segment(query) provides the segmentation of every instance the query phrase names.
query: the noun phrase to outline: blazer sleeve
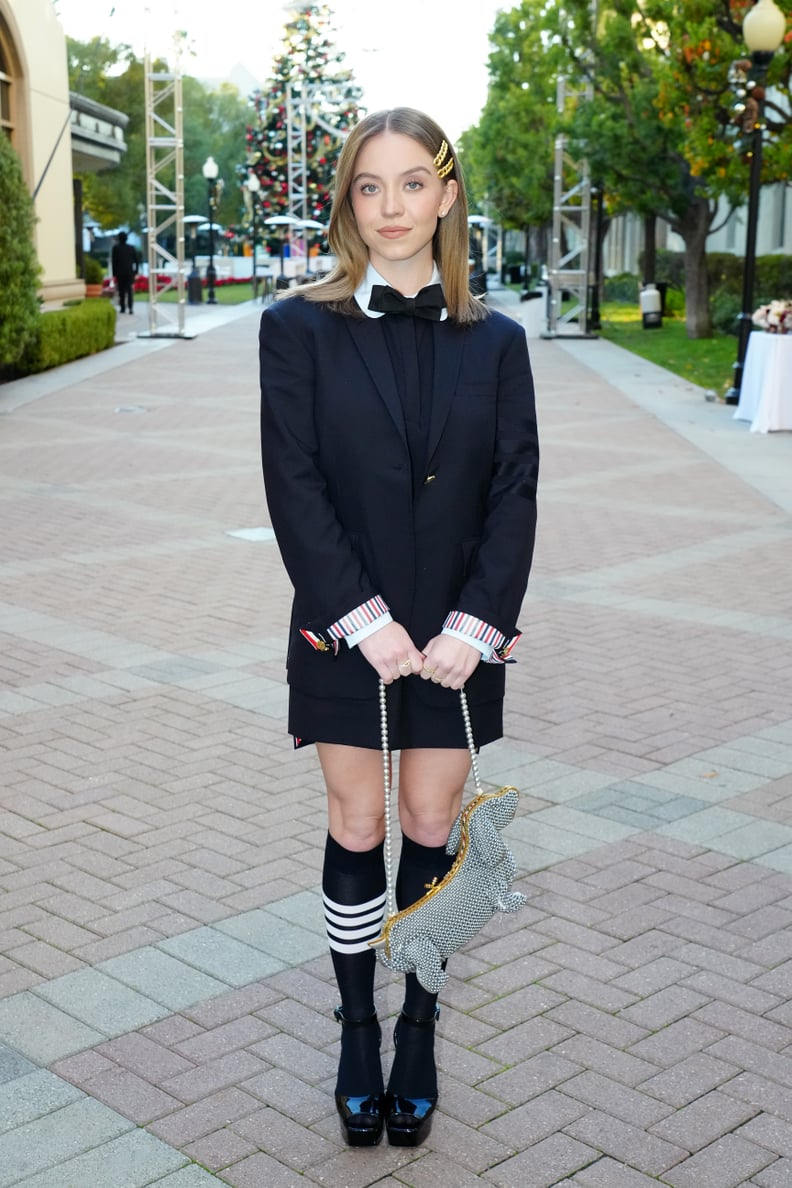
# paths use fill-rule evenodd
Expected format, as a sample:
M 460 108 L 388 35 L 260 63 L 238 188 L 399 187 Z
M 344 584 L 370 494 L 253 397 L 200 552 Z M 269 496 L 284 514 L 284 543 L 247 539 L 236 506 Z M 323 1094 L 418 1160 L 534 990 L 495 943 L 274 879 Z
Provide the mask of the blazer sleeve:
M 495 442 L 491 476 L 478 548 L 454 609 L 495 626 L 509 642 L 519 635 L 517 620 L 527 586 L 534 548 L 537 516 L 536 500 L 539 462 L 539 446 L 533 381 L 525 334 L 521 327 L 512 324 L 513 329 L 503 350 L 498 370 Z
M 316 369 L 315 320 L 340 316 L 318 309 L 305 312 L 301 297 L 290 297 L 266 310 L 261 318 L 259 337 L 261 404 L 261 451 L 266 495 L 271 521 L 282 557 L 294 589 L 297 614 L 304 617 L 296 626 L 322 632 L 355 609 L 378 595 L 334 509 L 326 477 L 319 466 L 320 451 L 314 416 Z

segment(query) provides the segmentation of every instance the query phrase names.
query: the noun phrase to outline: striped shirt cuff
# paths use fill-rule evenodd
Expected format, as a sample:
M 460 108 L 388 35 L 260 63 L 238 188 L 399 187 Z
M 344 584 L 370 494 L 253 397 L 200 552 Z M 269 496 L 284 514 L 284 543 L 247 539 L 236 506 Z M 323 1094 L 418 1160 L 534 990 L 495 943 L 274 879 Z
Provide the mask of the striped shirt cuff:
M 391 613 L 387 612 L 364 627 L 345 637 L 346 643 L 350 649 L 358 645 L 369 636 L 393 621 Z
M 465 640 L 482 651 L 483 663 L 504 663 L 509 661 L 511 652 L 521 636 L 521 632 L 507 640 L 504 634 L 489 624 L 469 614 L 462 612 L 451 612 L 443 624 L 443 631 Z
M 332 624 L 328 629 L 328 634 L 335 639 L 347 639 L 374 625 L 384 625 L 376 622 L 389 614 L 389 608 L 381 596 L 376 595 L 359 606 Z

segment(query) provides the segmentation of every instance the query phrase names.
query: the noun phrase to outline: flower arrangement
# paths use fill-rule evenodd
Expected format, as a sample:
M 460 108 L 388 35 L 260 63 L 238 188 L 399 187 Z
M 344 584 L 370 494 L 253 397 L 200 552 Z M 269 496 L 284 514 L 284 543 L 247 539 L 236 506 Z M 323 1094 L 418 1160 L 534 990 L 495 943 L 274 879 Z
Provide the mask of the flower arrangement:
M 779 334 L 792 333 L 792 299 L 776 299 L 756 309 L 752 316 L 752 320 L 755 325 L 770 333 Z

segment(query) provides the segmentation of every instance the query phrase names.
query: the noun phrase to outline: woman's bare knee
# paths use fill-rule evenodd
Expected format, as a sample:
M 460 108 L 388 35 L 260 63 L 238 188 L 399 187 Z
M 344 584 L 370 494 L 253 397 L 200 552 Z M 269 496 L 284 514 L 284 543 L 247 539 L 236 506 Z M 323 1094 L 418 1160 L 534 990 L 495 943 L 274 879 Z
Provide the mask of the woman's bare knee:
M 384 790 L 381 752 L 368 749 L 331 744 L 316 744 L 327 790 L 329 831 L 335 840 L 346 849 L 363 852 L 372 849 L 382 841 L 384 836 Z
M 469 752 L 455 749 L 410 749 L 402 752 L 400 760 L 399 789 L 399 816 L 402 831 L 415 842 L 427 846 L 440 846 L 446 843 L 450 828 L 460 809 L 464 787 L 470 765 Z

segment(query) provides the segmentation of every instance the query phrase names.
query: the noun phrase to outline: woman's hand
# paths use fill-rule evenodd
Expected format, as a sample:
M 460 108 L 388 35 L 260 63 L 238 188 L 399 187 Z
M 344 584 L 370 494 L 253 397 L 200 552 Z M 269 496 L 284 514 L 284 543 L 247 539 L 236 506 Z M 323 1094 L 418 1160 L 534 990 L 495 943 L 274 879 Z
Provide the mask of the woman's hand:
M 420 673 L 421 678 L 454 690 L 461 689 L 481 661 L 482 654 L 479 649 L 453 636 L 441 634 L 430 640 L 425 647 L 423 666 Z
M 375 670 L 386 685 L 402 677 L 421 672 L 425 657 L 415 646 L 405 628 L 396 622 L 390 622 L 367 637 L 357 645 L 364 657 Z

